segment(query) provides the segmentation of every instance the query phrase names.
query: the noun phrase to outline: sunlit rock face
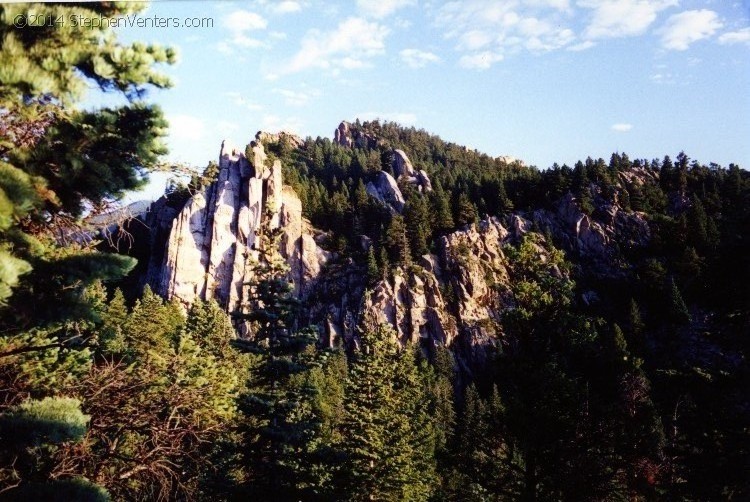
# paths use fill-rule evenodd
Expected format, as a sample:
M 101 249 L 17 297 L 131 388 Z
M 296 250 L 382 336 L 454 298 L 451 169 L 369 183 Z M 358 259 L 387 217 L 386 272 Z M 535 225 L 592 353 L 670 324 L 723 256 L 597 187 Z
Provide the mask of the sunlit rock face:
M 242 152 L 223 144 L 220 153 L 218 179 L 201 192 L 193 195 L 175 216 L 173 209 L 167 216 L 167 208 L 157 201 L 150 217 L 154 232 L 167 235 L 153 240 L 164 242 L 163 252 L 152 255 L 147 281 L 156 292 L 169 299 L 175 298 L 187 307 L 198 298 L 205 300 L 214 299 L 229 312 L 237 312 L 246 301 L 246 284 L 253 279 L 252 261 L 257 258 L 257 236 L 264 218 L 269 218 L 271 228 L 281 228 L 280 253 L 289 265 L 289 279 L 293 282 L 296 294 L 302 299 L 330 256 L 306 232 L 312 229 L 303 219 L 301 201 L 291 187 L 283 185 L 281 163 L 277 160 L 270 164 L 263 145 L 266 141 L 289 141 L 293 136 L 258 133 L 255 140 Z

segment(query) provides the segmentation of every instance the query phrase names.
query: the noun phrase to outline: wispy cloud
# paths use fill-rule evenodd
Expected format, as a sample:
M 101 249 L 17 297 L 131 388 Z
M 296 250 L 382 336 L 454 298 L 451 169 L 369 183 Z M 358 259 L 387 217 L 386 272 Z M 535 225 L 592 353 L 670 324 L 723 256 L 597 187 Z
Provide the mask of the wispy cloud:
M 651 75 L 650 78 L 651 81 L 657 84 L 673 84 L 677 83 L 677 78 L 674 74 L 667 72 L 658 72 Z
M 320 96 L 320 92 L 316 90 L 298 91 L 280 88 L 281 89 L 275 89 L 273 92 L 284 97 L 285 103 L 290 106 L 304 106 L 312 99 Z
M 295 116 L 287 117 L 283 117 L 273 114 L 267 114 L 262 117 L 260 123 L 262 131 L 273 132 L 285 131 L 298 134 L 302 134 L 303 122 L 301 118 Z
M 465 68 L 484 70 L 488 69 L 495 63 L 503 60 L 504 56 L 498 52 L 484 51 L 486 52 L 475 53 L 462 56 L 459 61 L 459 65 Z
M 750 26 L 739 30 L 725 33 L 720 36 L 718 40 L 720 44 L 727 45 L 738 44 L 742 43 L 746 44 L 750 44 Z
M 327 32 L 322 32 L 316 29 L 309 31 L 302 40 L 300 49 L 290 60 L 276 71 L 274 75 L 295 73 L 312 68 L 334 69 L 338 68 L 349 69 L 368 67 L 370 59 L 385 52 L 385 39 L 389 32 L 387 27 L 378 23 L 355 17 L 350 17 L 340 22 L 334 30 Z
M 249 111 L 256 112 L 262 110 L 263 106 L 259 104 L 250 101 L 246 98 L 239 92 L 234 91 L 230 91 L 223 94 L 228 98 L 229 98 L 234 105 L 241 107 Z
M 403 49 L 399 54 L 403 62 L 412 68 L 421 68 L 431 63 L 436 63 L 440 61 L 440 57 L 433 53 L 412 48 L 413 49 Z
M 458 63 L 464 68 L 487 69 L 509 55 L 523 51 L 534 53 L 543 53 L 563 48 L 579 41 L 574 32 L 568 25 L 571 20 L 572 7 L 569 0 L 509 0 L 501 2 L 472 0 L 465 2 L 450 2 L 437 9 L 433 15 L 436 26 L 444 30 L 445 38 L 456 40 L 455 48 L 462 53 Z
M 584 41 L 567 47 L 566 50 L 574 52 L 578 52 L 586 50 L 596 46 L 596 43 L 590 40 Z
M 266 45 L 261 39 L 250 37 L 249 32 L 266 30 L 268 24 L 266 19 L 259 14 L 246 10 L 236 10 L 226 14 L 223 18 L 222 23 L 229 35 L 226 39 L 218 43 L 217 50 L 225 54 L 232 54 L 238 49 L 249 49 L 262 47 Z
M 611 126 L 612 131 L 620 132 L 622 133 L 631 131 L 633 127 L 633 125 L 628 123 L 616 123 Z
M 658 13 L 668 8 L 678 4 L 678 0 L 579 0 L 576 5 L 592 10 L 591 19 L 584 31 L 584 38 L 591 39 L 615 38 L 641 35 L 652 25 L 657 18 Z
M 671 16 L 660 30 L 662 46 L 666 49 L 681 51 L 687 50 L 692 43 L 711 37 L 719 29 L 723 26 L 716 12 L 707 9 L 686 11 Z
M 238 131 L 240 127 L 237 123 L 229 121 L 223 120 L 219 120 L 216 125 L 216 131 L 223 136 L 227 136 L 232 134 Z
M 301 3 L 293 0 L 285 0 L 277 3 L 272 3 L 270 8 L 273 13 L 280 14 L 286 14 L 293 13 L 301 11 L 303 7 Z
M 380 19 L 388 16 L 405 7 L 415 5 L 417 0 L 357 0 L 357 6 L 364 15 Z

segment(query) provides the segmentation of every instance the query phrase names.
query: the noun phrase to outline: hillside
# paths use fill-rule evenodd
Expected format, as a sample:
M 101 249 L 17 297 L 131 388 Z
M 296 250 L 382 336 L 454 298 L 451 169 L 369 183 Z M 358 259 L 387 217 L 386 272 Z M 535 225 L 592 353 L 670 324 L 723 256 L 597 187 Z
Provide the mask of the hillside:
M 365 492 L 384 499 L 440 500 L 741 498 L 749 491 L 742 467 L 748 456 L 747 336 L 750 331 L 750 243 L 750 175 L 736 166 L 705 166 L 683 154 L 658 160 L 631 159 L 623 153 L 542 171 L 511 158 L 493 158 L 413 128 L 380 122 L 340 123 L 331 139 L 259 132 L 245 149 L 222 145 L 219 159 L 184 186 L 174 186 L 137 219 L 130 219 L 98 248 L 135 257 L 139 263 L 124 280 L 89 286 L 80 298 L 94 309 L 88 321 L 63 328 L 85 334 L 83 345 L 64 345 L 66 354 L 86 350 L 81 369 L 55 368 L 92 422 L 82 445 L 64 444 L 49 461 L 53 473 L 75 473 L 99 484 L 119 498 L 220 498 L 251 496 L 281 500 L 344 500 Z M 31 295 L 22 291 L 10 299 L 17 319 L 34 317 L 19 300 Z M 8 369 L 36 361 L 6 347 Z M 116 414 L 128 408 L 135 429 L 122 429 Z M 5 425 L 27 411 L 17 406 L 4 414 Z M 166 409 L 183 416 L 178 422 L 160 422 Z M 4 393 L 6 403 L 15 403 L 23 386 Z M 182 475 L 162 467 L 162 461 L 181 465 Z M 175 492 L 164 484 L 168 478 L 183 484 Z M 32 383 L 32 369 L 20 373 Z
M 453 380 L 460 411 L 468 388 L 478 388 L 478 399 L 502 399 L 505 435 L 485 448 L 511 448 L 535 438 L 538 428 L 560 427 L 559 434 L 573 434 L 572 425 L 588 419 L 590 430 L 612 430 L 595 441 L 607 441 L 613 453 L 559 453 L 547 458 L 565 436 L 550 437 L 534 452 L 514 453 L 550 462 L 549 493 L 566 493 L 556 472 L 578 455 L 591 456 L 605 480 L 578 480 L 596 490 L 615 490 L 618 482 L 645 494 L 660 490 L 711 497 L 742 481 L 737 466 L 746 453 L 747 396 L 745 391 L 748 321 L 748 200 L 750 177 L 737 167 L 704 166 L 681 153 L 674 160 L 631 160 L 624 154 L 540 171 L 508 159 L 494 159 L 417 130 L 390 123 L 342 124 L 335 130 L 334 141 L 261 133 L 245 151 L 224 149 L 218 165 L 207 169 L 219 179 L 188 200 L 178 215 L 164 218 L 155 209 L 147 226 L 162 229 L 154 241 L 167 247 L 151 256 L 146 282 L 159 293 L 189 306 L 196 298 L 214 299 L 231 314 L 246 313 L 234 321 L 242 337 L 252 341 L 262 328 L 246 320 L 256 299 L 246 285 L 253 283 L 261 249 L 253 243 L 263 231 L 263 218 L 280 230 L 278 244 L 298 306 L 292 325 L 315 327 L 321 347 L 344 349 L 351 359 L 363 345 L 362 322 L 389 325 L 400 346 L 416 345 L 432 361 L 447 347 L 455 362 Z M 567 415 L 569 423 L 540 422 L 532 428 L 511 426 L 513 419 L 552 420 L 530 411 L 538 400 L 560 399 L 556 385 L 565 385 L 568 400 L 553 412 Z M 637 426 L 644 437 L 622 439 L 613 431 Z M 626 461 L 621 457 L 635 442 L 645 449 Z M 637 470 L 613 471 L 613 455 Z M 479 478 L 469 480 L 485 489 L 497 480 Z M 178 199 L 196 190 L 186 187 L 169 196 Z M 195 246 L 184 243 L 199 234 Z

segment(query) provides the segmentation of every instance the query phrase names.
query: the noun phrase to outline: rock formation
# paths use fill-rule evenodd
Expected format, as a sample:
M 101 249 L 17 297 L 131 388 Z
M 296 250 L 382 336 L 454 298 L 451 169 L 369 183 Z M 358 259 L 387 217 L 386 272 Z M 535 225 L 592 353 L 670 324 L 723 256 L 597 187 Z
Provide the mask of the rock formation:
M 214 299 L 230 312 L 238 311 L 246 300 L 244 284 L 252 279 L 252 270 L 248 262 L 258 257 L 256 237 L 263 218 L 269 218 L 271 228 L 282 228 L 280 251 L 290 266 L 289 275 L 294 284 L 295 292 L 302 298 L 330 256 L 320 248 L 309 234 L 310 226 L 303 220 L 300 200 L 291 188 L 282 184 L 282 167 L 278 159 L 269 167 L 263 141 L 279 141 L 281 136 L 259 133 L 243 153 L 222 144 L 220 155 L 218 179 L 203 191 L 193 195 L 177 213 L 163 202 L 156 202 L 149 221 L 156 234 L 154 246 L 163 245 L 163 253 L 152 253 L 147 280 L 155 291 L 167 298 L 176 298 L 186 306 L 198 299 Z
M 413 184 L 421 191 L 428 192 L 432 190 L 432 185 L 428 175 L 424 170 L 416 170 L 405 152 L 400 149 L 393 149 L 392 169 L 396 179 L 391 183 L 394 178 L 388 174 L 388 178 L 377 177 L 373 186 L 377 188 L 382 187 L 386 191 L 373 190 L 368 193 L 386 203 L 388 198 L 386 194 L 394 194 L 394 190 L 385 187 L 390 184 L 398 188 L 395 180 L 401 180 Z M 377 147 L 377 138 L 352 127 L 349 122 L 342 121 L 334 132 L 334 142 L 342 146 L 350 148 L 355 146 L 373 148 Z M 400 195 L 400 189 L 397 194 Z M 400 212 L 401 208 L 396 210 Z
M 334 132 L 334 142 L 342 146 L 347 147 L 353 147 L 353 140 L 351 134 L 351 128 L 349 123 L 343 120 L 339 125 Z
M 391 175 L 383 171 L 381 171 L 376 174 L 374 181 L 367 183 L 366 190 L 368 194 L 400 213 L 405 205 L 405 200 L 400 190 L 396 181 Z
M 393 168 L 396 179 L 404 176 L 406 177 L 415 176 L 415 171 L 410 160 L 404 151 L 399 149 L 395 149 L 393 157 Z
M 392 325 L 401 344 L 418 343 L 428 347 L 439 343 L 455 347 L 461 364 L 468 369 L 481 363 L 502 340 L 502 316 L 505 309 L 513 307 L 512 299 L 506 297 L 510 280 L 503 248 L 532 231 L 551 236 L 557 246 L 592 264 L 590 269 L 603 274 L 619 271 L 623 251 L 648 244 L 650 229 L 643 214 L 627 211 L 591 190 L 595 209 L 592 214 L 584 214 L 573 194 L 563 197 L 554 208 L 508 214 L 503 218 L 487 218 L 440 238 L 433 254 L 425 255 L 412 266 L 392 269 L 388 277 L 368 288 L 361 264 L 356 264 L 352 258 L 335 260 L 316 243 L 316 231 L 302 216 L 302 203 L 291 187 L 283 185 L 281 162 L 270 163 L 264 146 L 283 141 L 299 147 L 301 140 L 285 133 L 258 133 L 255 139 L 242 153 L 222 144 L 218 180 L 182 204 L 171 204 L 164 198 L 154 204 L 147 218 L 153 234 L 147 278 L 153 289 L 167 298 L 176 298 L 186 306 L 198 298 L 215 299 L 230 312 L 240 310 L 246 302 L 244 284 L 253 278 L 248 262 L 257 257 L 257 233 L 265 217 L 272 227 L 281 228 L 280 252 L 289 265 L 295 293 L 305 304 L 299 323 L 318 325 L 323 340 L 331 346 L 357 344 L 356 327 L 365 314 Z M 401 212 L 406 202 L 397 182 L 417 184 L 421 190 L 430 190 L 430 180 L 424 171 L 416 170 L 403 150 L 394 150 L 393 170 L 397 178 L 382 170 L 366 186 L 366 192 L 396 212 Z M 343 122 L 337 130 L 336 141 L 345 146 L 359 140 L 349 124 Z M 537 235 L 539 257 L 545 257 L 544 236 Z M 584 302 L 596 302 L 595 292 L 585 292 Z M 363 250 L 372 244 L 363 239 Z
M 342 146 L 351 148 L 356 146 L 361 147 L 373 148 L 377 147 L 378 142 L 376 138 L 370 134 L 364 133 L 352 127 L 350 123 L 346 121 L 342 121 L 334 132 L 334 142 Z
M 397 149 L 393 153 L 393 164 L 392 166 L 396 179 L 403 180 L 416 186 L 420 191 L 427 192 L 432 190 L 431 182 L 427 174 L 424 170 L 416 171 L 406 153 L 403 150 Z

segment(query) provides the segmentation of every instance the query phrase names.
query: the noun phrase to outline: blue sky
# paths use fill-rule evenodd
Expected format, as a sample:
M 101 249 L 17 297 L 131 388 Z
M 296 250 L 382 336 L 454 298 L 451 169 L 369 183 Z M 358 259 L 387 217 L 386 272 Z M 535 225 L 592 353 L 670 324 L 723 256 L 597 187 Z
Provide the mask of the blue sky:
M 176 46 L 181 62 L 167 70 L 177 84 L 170 90 L 153 92 L 149 99 L 161 105 L 171 122 L 170 158 L 202 167 L 217 156 L 222 138 L 242 147 L 260 130 L 289 130 L 304 136 L 330 136 L 341 120 L 381 118 L 424 129 L 492 155 L 509 155 L 544 169 L 554 162 L 571 164 L 587 156 L 608 158 L 613 151 L 627 152 L 631 157 L 652 158 L 685 150 L 691 158 L 728 165 L 731 161 L 750 169 L 750 0 L 738 2 L 703 0 L 515 0 L 444 2 L 421 0 L 393 0 L 330 2 L 313 0 L 231 2 L 154 2 L 141 16 L 213 18 L 213 28 L 118 29 L 121 38 Z M 163 189 L 163 179 L 157 178 L 151 191 Z

